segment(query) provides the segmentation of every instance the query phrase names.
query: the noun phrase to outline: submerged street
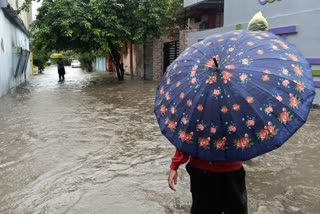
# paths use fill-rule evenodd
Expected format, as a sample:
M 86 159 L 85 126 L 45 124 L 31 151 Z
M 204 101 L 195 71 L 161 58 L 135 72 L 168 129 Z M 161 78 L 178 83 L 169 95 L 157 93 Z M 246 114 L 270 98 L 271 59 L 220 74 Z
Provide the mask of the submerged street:
M 58 83 L 58 76 L 55 65 L 45 69 L 43 74 L 30 77 L 27 83 L 0 98 L 0 214 L 85 213 L 136 214 L 189 213 L 191 205 L 191 195 L 189 191 L 189 177 L 183 166 L 179 170 L 177 193 L 168 189 L 167 178 L 170 162 L 175 150 L 161 133 L 153 112 L 153 108 L 156 88 L 158 83 L 139 80 L 130 80 L 128 75 L 125 82 L 119 83 L 115 76 L 105 73 L 86 73 L 77 68 L 66 67 L 66 80 Z M 247 184 L 249 213 L 270 214 L 319 214 L 320 207 L 320 109 L 312 109 L 306 124 L 287 142 L 279 149 L 258 158 L 246 162 L 244 166 L 247 173 Z

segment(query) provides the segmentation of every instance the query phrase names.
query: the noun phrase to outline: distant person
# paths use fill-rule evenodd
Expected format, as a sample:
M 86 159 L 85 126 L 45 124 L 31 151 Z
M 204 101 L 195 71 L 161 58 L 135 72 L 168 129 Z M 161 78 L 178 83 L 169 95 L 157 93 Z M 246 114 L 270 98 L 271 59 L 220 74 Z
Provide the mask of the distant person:
M 60 58 L 58 60 L 58 67 L 59 81 L 64 81 L 65 77 L 64 78 L 65 73 L 65 69 L 63 60 Z

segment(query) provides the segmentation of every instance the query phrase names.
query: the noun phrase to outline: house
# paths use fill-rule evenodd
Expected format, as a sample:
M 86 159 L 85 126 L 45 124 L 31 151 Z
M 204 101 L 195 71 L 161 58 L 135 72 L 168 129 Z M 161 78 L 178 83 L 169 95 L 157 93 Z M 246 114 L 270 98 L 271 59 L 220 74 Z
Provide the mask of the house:
M 220 27 L 223 26 L 224 2 L 223 0 L 208 1 L 188 0 L 183 2 L 185 10 L 181 17 L 184 21 L 185 25 L 183 28 L 177 26 L 175 33 L 163 36 L 159 39 L 150 39 L 145 42 L 144 47 L 144 79 L 158 81 L 160 80 L 167 68 L 188 46 L 188 34 L 191 32 L 197 32 Z
M 130 42 L 123 44 L 123 48 L 121 50 L 121 62 L 124 64 L 125 74 L 133 76 L 137 76 L 143 78 L 144 76 L 144 69 L 143 65 L 144 61 L 143 50 L 143 45 L 139 44 L 133 44 Z M 99 57 L 96 58 L 93 63 L 93 67 L 94 71 L 107 72 L 115 72 L 115 67 L 112 62 L 108 55 L 107 56 Z
M 1 26 L 0 35 L 0 62 L 1 66 L 0 75 L 0 96 L 7 93 L 10 89 L 15 87 L 19 85 L 26 80 L 30 73 L 30 68 L 29 55 L 30 51 L 29 46 L 30 34 L 28 28 L 31 23 L 32 19 L 32 12 L 24 12 L 19 15 L 14 11 L 23 4 L 24 0 L 0 0 L 0 28 Z

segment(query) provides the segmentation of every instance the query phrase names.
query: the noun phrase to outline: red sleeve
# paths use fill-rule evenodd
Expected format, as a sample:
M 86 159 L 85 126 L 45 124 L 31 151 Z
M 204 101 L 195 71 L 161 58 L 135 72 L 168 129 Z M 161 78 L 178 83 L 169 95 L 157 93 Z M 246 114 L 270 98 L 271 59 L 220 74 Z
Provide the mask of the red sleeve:
M 173 156 L 172 161 L 170 167 L 172 170 L 176 170 L 178 169 L 180 165 L 185 163 L 189 161 L 190 156 L 186 154 L 181 152 L 176 149 L 176 151 L 174 157 Z

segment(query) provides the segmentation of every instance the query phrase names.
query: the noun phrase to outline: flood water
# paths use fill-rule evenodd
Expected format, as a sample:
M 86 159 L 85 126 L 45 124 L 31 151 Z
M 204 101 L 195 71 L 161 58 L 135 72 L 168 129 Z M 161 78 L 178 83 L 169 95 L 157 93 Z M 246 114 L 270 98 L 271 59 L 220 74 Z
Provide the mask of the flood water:
M 56 67 L 49 67 L 43 74 L 30 77 L 27 83 L 0 98 L 0 213 L 7 214 L 77 214 L 81 213 L 108 214 L 150 214 L 189 213 L 191 202 L 191 195 L 189 191 L 189 178 L 184 168 L 179 169 L 177 192 L 171 191 L 166 184 L 170 160 L 176 150 L 160 133 L 153 111 L 154 98 L 157 83 L 131 79 L 126 75 L 126 82 L 120 83 L 111 75 L 104 73 L 84 73 L 80 69 L 67 67 L 66 81 L 59 84 Z M 249 204 L 249 213 L 270 214 L 320 214 L 320 110 L 313 109 L 307 122 L 284 146 L 277 150 L 245 163 Z

